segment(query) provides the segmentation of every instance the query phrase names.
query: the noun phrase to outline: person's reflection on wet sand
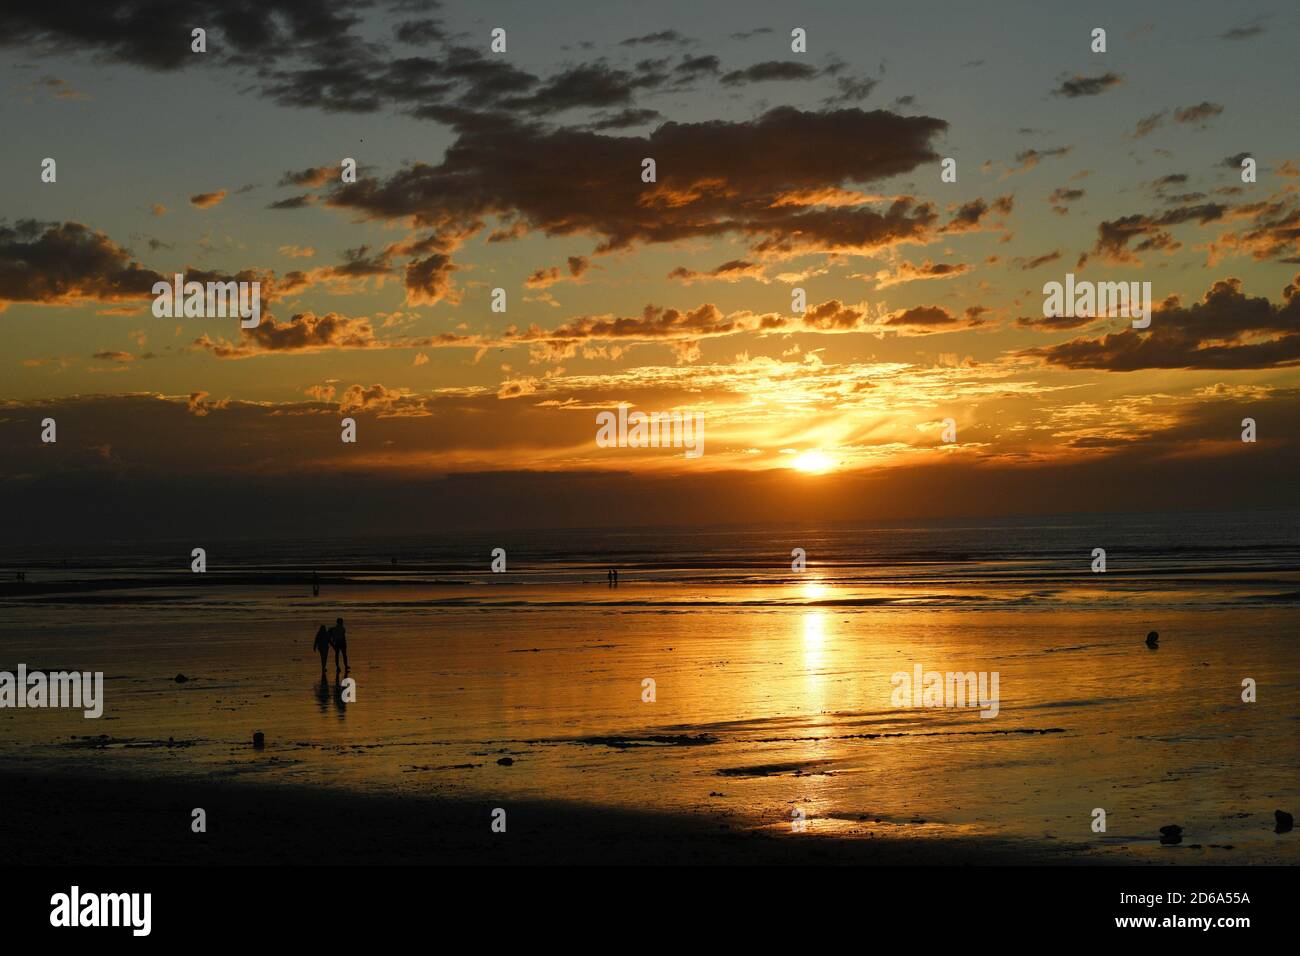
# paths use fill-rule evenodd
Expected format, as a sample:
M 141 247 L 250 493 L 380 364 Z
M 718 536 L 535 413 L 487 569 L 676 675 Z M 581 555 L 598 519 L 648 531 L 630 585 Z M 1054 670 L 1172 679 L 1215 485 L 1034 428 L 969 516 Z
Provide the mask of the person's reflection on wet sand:
M 322 671 L 322 676 L 320 681 L 314 685 L 315 695 L 322 715 L 328 714 L 329 704 L 330 688 L 327 677 Z
M 332 688 L 332 700 L 339 717 L 342 718 L 346 714 L 347 706 L 344 702 L 342 696 L 342 683 L 337 671 Z

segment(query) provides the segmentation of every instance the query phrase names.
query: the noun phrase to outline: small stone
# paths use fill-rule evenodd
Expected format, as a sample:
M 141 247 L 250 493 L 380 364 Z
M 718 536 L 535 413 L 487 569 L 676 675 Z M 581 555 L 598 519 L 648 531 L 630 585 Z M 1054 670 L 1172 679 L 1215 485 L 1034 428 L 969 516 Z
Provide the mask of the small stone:
M 173 680 L 177 683 L 186 683 L 191 679 L 182 673 L 178 673 Z
M 1178 825 L 1168 825 L 1160 828 L 1161 837 L 1160 842 L 1166 845 L 1175 845 L 1181 843 L 1183 828 Z
M 497 760 L 497 764 L 503 766 L 511 766 L 514 762 L 513 758 L 509 757 L 502 757 Z
M 253 746 L 257 749 L 263 749 L 265 742 L 264 733 L 260 731 L 253 733 Z
M 1159 635 L 1155 630 L 1148 633 L 1146 640 L 1146 646 L 1153 649 L 1157 648 L 1159 643 Z
M 1287 812 L 1279 810 L 1275 810 L 1275 817 L 1276 823 L 1275 832 L 1280 833 L 1290 832 L 1293 828 L 1293 815 Z

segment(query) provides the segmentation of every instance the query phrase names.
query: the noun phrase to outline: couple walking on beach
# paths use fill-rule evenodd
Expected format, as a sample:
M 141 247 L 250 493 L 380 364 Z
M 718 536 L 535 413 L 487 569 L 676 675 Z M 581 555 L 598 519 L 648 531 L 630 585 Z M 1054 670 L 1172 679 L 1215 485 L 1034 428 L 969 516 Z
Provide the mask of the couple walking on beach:
M 336 674 L 339 674 L 339 658 L 341 653 L 345 672 L 350 672 L 347 651 L 346 632 L 342 618 L 338 618 L 334 627 L 328 628 L 321 624 L 316 636 L 313 648 L 319 652 L 321 659 L 322 676 L 326 673 L 327 661 L 330 648 L 334 648 L 335 656 Z

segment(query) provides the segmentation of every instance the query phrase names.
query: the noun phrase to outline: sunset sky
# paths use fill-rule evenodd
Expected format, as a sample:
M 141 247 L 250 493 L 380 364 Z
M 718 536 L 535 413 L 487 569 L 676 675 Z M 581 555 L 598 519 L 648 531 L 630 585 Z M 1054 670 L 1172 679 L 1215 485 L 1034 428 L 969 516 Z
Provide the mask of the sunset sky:
M 303 506 L 334 516 L 317 531 L 903 517 L 1177 506 L 1228 509 L 1294 502 L 1300 403 L 1300 138 L 1295 119 L 1300 12 L 1292 5 L 1179 4 L 1174 17 L 1139 4 L 1012 4 L 995 16 L 980 4 L 749 3 L 745 15 L 703 2 L 538 4 L 267 2 L 106 2 L 26 4 L 6 13 L 0 43 L 3 202 L 0 206 L 0 485 L 19 513 L 19 533 L 167 534 L 185 507 L 211 528 L 250 534 L 302 527 Z M 264 323 L 245 332 L 234 318 L 156 319 L 149 288 L 174 273 L 261 281 Z M 1127 319 L 1044 319 L 1042 285 L 1071 273 L 1095 281 L 1150 281 L 1157 308 L 1149 330 L 1131 331 Z M 706 453 L 596 447 L 595 413 L 619 405 L 704 412 Z M 338 440 L 343 415 L 357 418 L 357 444 Z M 58 421 L 57 445 L 39 442 L 43 417 Z M 358 183 L 339 182 L 342 158 L 357 159 Z M 1256 158 L 1258 182 L 1242 183 L 1240 156 Z M 208 53 L 191 53 L 191 28 L 207 29 Z M 507 30 L 507 53 L 489 51 L 492 28 Z M 1245 416 L 1258 420 L 1259 442 L 1240 441 Z M 1090 52 L 1092 28 L 1106 28 L 1107 53 Z M 957 160 L 957 183 L 940 182 L 942 158 Z M 43 158 L 57 160 L 57 183 L 40 182 Z M 807 30 L 807 53 L 791 52 L 792 28 Z M 641 182 L 642 158 L 656 159 L 658 182 Z M 806 289 L 807 313 L 791 312 L 793 288 Z M 957 422 L 957 442 L 940 441 L 943 418 Z M 507 312 L 491 312 L 496 287 L 506 290 Z

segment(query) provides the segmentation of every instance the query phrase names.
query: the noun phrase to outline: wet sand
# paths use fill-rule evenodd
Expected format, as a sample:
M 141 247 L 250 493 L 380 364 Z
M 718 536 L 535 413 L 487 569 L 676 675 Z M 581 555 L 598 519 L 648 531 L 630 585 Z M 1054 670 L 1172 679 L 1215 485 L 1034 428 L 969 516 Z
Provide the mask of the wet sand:
M 82 861 L 92 845 L 125 862 L 334 861 L 341 847 L 366 861 L 809 862 L 1300 863 L 1300 840 L 1272 832 L 1272 811 L 1300 807 L 1295 728 L 1300 717 L 1300 665 L 1293 647 L 1300 611 L 1288 602 L 1242 600 L 1218 584 L 1161 602 L 1162 587 L 1103 595 L 1090 580 L 1047 588 L 852 588 L 818 580 L 772 585 L 626 581 L 616 592 L 595 584 L 493 581 L 449 585 L 334 584 L 317 599 L 298 587 L 205 581 L 201 587 L 119 588 L 6 602 L 10 626 L 0 666 L 105 671 L 106 706 L 99 721 L 62 711 L 0 710 L 0 757 L 5 767 L 9 834 L 45 833 L 31 853 Z M 1002 699 L 996 719 L 970 709 L 894 707 L 890 676 L 918 664 L 928 670 L 999 671 Z M 357 701 L 344 703 L 331 663 L 324 683 L 311 644 L 316 626 L 338 616 L 347 620 Z M 208 842 L 189 832 L 189 805 L 210 810 Z M 488 829 L 492 807 L 507 808 L 508 841 Z M 1160 826 L 1184 826 L 1183 846 L 1160 846 Z M 1258 703 L 1240 702 L 1240 680 L 1248 675 L 1260 684 Z M 1097 806 L 1109 814 L 1106 834 L 1090 830 Z M 1153 627 L 1163 634 L 1158 652 L 1142 645 Z M 642 699 L 645 678 L 656 682 L 655 701 Z M 251 746 L 253 731 L 265 733 L 265 749 Z
M 1082 845 L 1047 846 L 992 839 L 923 839 L 875 833 L 865 823 L 861 837 L 748 829 L 698 816 L 593 807 L 559 801 L 508 801 L 505 833 L 491 832 L 492 803 L 425 796 L 368 794 L 344 790 L 163 778 L 112 778 L 57 775 L 36 777 L 0 772 L 0 785 L 9 796 L 1 827 L 10 865 L 258 865 L 313 864 L 385 865 L 602 864 L 627 865 L 730 864 L 1000 865 L 1101 862 Z M 207 812 L 207 833 L 191 832 L 192 810 L 200 806 Z M 1214 862 L 1212 856 L 1191 851 L 1202 862 Z

